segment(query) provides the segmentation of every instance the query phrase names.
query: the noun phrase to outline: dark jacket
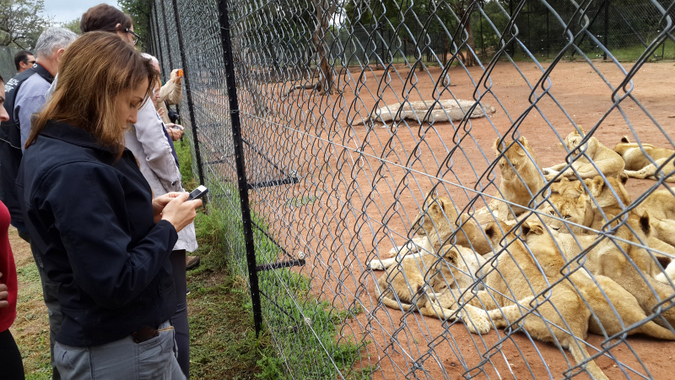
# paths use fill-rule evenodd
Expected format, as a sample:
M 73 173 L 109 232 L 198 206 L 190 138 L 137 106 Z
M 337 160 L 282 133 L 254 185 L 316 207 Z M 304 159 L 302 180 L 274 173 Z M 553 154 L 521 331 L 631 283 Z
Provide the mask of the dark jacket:
M 31 236 L 34 254 L 40 258 L 49 279 L 59 284 L 57 296 L 65 318 L 56 338 L 59 343 L 74 346 L 94 346 L 121 339 L 145 325 L 155 327 L 169 319 L 176 309 L 176 299 L 169 256 L 178 236 L 175 229 L 167 220 L 154 223 L 151 190 L 140 171 L 133 155 L 127 149 L 118 161 L 114 152 L 99 145 L 90 133 L 64 123 L 50 121 L 34 143 L 25 151 L 17 182 L 17 190 L 28 229 Z
M 24 82 L 34 75 L 38 75 L 51 84 L 54 78 L 41 64 L 36 64 L 28 69 L 9 80 L 5 85 L 6 96 L 4 106 L 9 116 L 9 120 L 0 123 L 0 199 L 7 207 L 11 216 L 11 224 L 22 232 L 26 231 L 20 206 L 15 189 L 18 170 L 22 158 L 21 139 L 21 126 L 18 117 L 21 105 L 16 103 L 18 93 Z M 31 123 L 26 123 L 29 129 Z

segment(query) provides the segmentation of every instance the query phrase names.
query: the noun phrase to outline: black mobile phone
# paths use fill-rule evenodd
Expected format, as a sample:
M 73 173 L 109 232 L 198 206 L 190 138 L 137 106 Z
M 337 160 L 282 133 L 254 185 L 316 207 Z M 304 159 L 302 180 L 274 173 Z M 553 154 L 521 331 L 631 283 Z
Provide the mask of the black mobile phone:
M 204 185 L 200 185 L 194 190 L 189 194 L 188 200 L 192 200 L 200 198 L 208 192 L 208 189 Z

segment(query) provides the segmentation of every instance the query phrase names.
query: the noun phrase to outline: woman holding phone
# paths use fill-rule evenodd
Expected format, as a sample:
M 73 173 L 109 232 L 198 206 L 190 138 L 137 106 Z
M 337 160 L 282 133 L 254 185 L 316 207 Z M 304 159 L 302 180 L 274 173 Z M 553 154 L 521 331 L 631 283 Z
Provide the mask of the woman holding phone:
M 157 74 L 131 45 L 110 32 L 87 32 L 72 44 L 62 57 L 58 82 L 53 95 L 37 118 L 27 142 L 17 185 L 29 231 L 48 277 L 59 284 L 57 297 L 65 318 L 56 338 L 55 363 L 63 378 L 92 379 L 160 378 L 165 379 L 184 379 L 175 357 L 174 332 L 169 320 L 176 308 L 176 298 L 169 255 L 177 239 L 177 232 L 193 221 L 201 200 L 187 201 L 188 193 L 170 193 L 153 199 L 151 189 L 140 171 L 135 157 L 124 146 L 124 137 L 128 124 L 135 123 L 138 109 L 147 101 Z

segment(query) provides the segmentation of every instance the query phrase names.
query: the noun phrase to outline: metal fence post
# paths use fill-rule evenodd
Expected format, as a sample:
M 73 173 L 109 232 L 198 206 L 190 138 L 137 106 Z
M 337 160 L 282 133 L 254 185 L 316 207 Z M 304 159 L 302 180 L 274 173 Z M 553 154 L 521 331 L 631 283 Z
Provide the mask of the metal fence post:
M 247 181 L 240 118 L 233 63 L 233 57 L 228 14 L 228 7 L 225 0 L 219 0 L 218 4 L 219 10 L 219 22 L 220 26 L 226 77 L 235 154 L 236 165 L 238 180 L 238 187 L 241 204 L 242 218 L 245 242 L 250 287 L 256 334 L 261 330 L 262 319 L 259 287 L 254 243 L 248 194 Z
M 156 53 L 160 54 L 156 57 L 163 57 L 157 59 L 163 59 L 164 54 L 163 53 L 161 45 L 161 38 L 159 30 L 159 19 L 158 10 L 156 4 L 155 4 L 152 9 L 154 14 L 155 24 L 155 28 L 157 40 L 157 51 Z M 168 40 L 167 43 L 168 45 Z
M 184 72 L 183 80 L 185 83 L 185 87 L 187 99 L 190 122 L 192 130 L 195 155 L 197 166 L 200 184 L 205 184 L 205 182 L 198 135 L 198 129 L 194 112 L 194 106 L 189 77 L 191 73 L 189 69 L 185 70 L 188 67 L 185 52 L 181 27 L 177 3 L 177 0 L 172 1 L 174 10 L 175 22 L 177 31 L 181 62 Z

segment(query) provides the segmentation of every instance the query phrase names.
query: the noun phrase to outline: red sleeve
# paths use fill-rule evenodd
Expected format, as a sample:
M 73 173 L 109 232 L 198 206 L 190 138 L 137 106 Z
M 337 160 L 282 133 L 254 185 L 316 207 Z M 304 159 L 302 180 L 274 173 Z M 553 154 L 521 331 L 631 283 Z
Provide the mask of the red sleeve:
M 9 294 L 8 300 L 10 305 L 0 309 L 0 332 L 7 330 L 11 326 L 15 319 L 16 315 L 17 289 L 17 274 L 12 250 L 9 242 L 8 231 L 10 223 L 10 214 L 4 203 L 0 202 L 0 271 L 3 275 L 0 278 L 0 283 L 7 285 Z

